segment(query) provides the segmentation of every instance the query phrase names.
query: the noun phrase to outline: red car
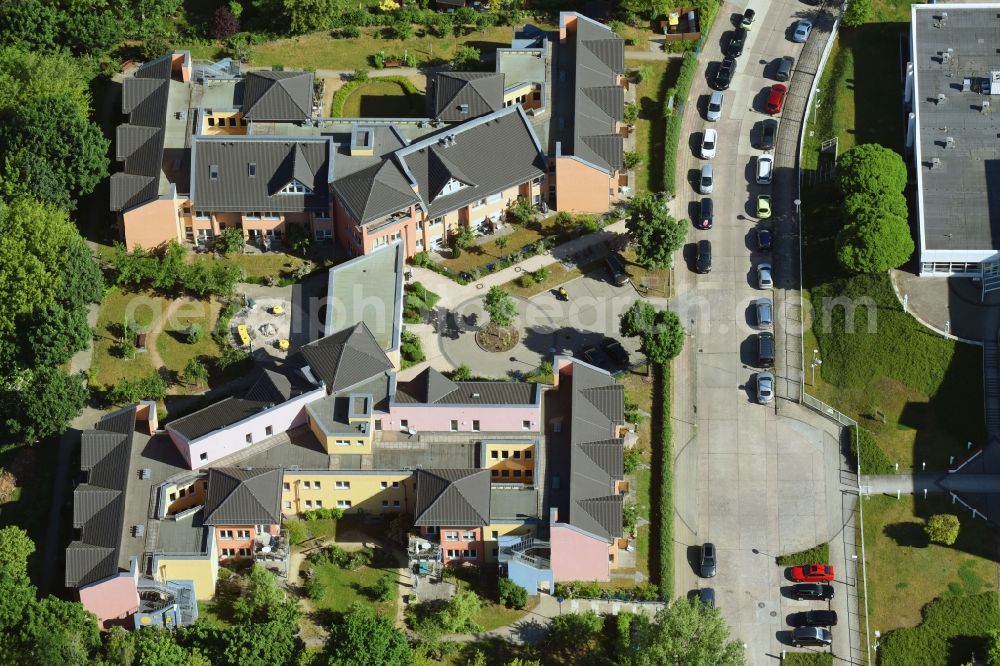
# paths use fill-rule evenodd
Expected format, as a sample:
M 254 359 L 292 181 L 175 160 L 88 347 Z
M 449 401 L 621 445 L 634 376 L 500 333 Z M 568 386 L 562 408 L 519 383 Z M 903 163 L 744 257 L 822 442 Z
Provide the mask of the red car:
M 796 566 L 791 569 L 791 576 L 794 581 L 801 582 L 821 582 L 832 581 L 834 578 L 834 569 L 832 565 L 820 564 L 811 564 L 807 565 Z
M 787 92 L 787 87 L 782 84 L 773 84 L 770 89 L 769 95 L 766 104 L 766 111 L 770 114 L 777 114 L 781 112 Z

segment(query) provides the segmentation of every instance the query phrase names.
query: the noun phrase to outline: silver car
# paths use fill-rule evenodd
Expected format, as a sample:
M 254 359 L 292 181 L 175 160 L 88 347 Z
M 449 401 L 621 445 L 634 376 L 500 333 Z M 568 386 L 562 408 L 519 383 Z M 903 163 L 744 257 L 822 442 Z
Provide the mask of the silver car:
M 758 286 L 761 289 L 773 289 L 773 281 L 771 271 L 771 265 L 768 263 L 760 263 L 757 268 Z
M 810 36 L 813 25 L 808 19 L 800 19 L 797 23 L 794 30 L 792 38 L 793 41 L 799 43 L 805 43 Z
M 760 298 L 755 301 L 754 306 L 756 318 L 756 324 L 759 329 L 770 329 L 773 323 L 773 304 L 771 298 Z
M 713 190 L 714 180 L 712 164 L 707 164 L 702 167 L 699 182 L 699 192 L 702 194 L 711 194 Z
M 757 401 L 761 404 L 767 404 L 773 401 L 774 397 L 774 375 L 769 372 L 760 372 L 757 376 Z
M 724 98 L 723 92 L 718 91 L 713 91 L 711 94 L 707 109 L 706 118 L 709 121 L 719 121 L 721 118 L 722 109 Z

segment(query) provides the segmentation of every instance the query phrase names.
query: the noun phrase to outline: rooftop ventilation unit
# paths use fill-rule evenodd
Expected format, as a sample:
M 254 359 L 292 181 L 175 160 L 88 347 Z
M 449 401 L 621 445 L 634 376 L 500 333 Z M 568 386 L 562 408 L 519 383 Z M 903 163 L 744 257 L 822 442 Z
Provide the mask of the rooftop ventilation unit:
M 940 158 L 934 157 L 936 158 L 932 158 L 930 165 L 930 169 L 936 169 L 940 167 L 941 166 L 941 162 Z
M 955 141 L 954 137 L 951 136 L 947 136 L 945 142 L 945 148 L 947 149 L 951 149 L 955 147 Z
M 142 468 L 139 472 L 139 478 L 143 480 L 148 480 L 151 476 L 151 470 L 148 468 Z
M 949 48 L 945 51 L 941 52 L 942 62 L 944 64 L 950 63 L 953 57 L 954 53 L 954 48 Z
M 132 531 L 134 537 L 139 538 L 143 537 L 145 533 L 145 524 L 138 524 L 133 526 Z
M 936 104 L 938 105 L 943 104 L 946 100 L 947 98 L 945 94 L 941 93 L 939 93 L 936 98 Z

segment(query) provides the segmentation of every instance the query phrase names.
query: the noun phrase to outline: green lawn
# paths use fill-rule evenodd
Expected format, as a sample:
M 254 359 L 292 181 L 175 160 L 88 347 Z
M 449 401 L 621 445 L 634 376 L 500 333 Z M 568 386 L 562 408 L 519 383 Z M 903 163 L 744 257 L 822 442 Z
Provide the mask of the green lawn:
M 383 81 L 373 78 L 353 91 L 347 98 L 344 105 L 343 116 L 348 118 L 369 117 L 408 118 L 425 116 L 426 112 L 424 96 L 408 93 L 398 81 Z
M 478 595 L 481 603 L 481 609 L 473 618 L 474 622 L 480 626 L 482 631 L 488 631 L 517 622 L 525 617 L 539 602 L 538 597 L 529 597 L 526 607 L 520 610 L 508 608 L 494 601 L 500 597 L 496 587 L 498 573 L 494 571 L 487 574 L 488 585 L 482 586 L 480 581 L 472 576 L 471 572 L 479 570 L 469 568 L 469 576 L 452 579 L 458 586 L 459 590 L 471 590 Z M 468 572 L 459 571 L 460 574 Z
M 905 494 L 900 500 L 887 496 L 877 496 L 864 500 L 864 520 L 870 625 L 872 631 L 878 630 L 884 633 L 894 628 L 914 626 L 920 622 L 921 609 L 935 598 L 963 596 L 997 590 L 996 556 L 1000 545 L 1000 531 L 981 518 L 973 520 L 969 513 L 946 498 L 916 499 Z M 935 513 L 954 513 L 961 519 L 961 532 L 955 544 L 950 546 L 929 543 L 923 529 L 926 518 Z
M 323 598 L 313 602 L 317 608 L 337 613 L 345 611 L 355 602 L 373 606 L 380 612 L 389 617 L 395 617 L 397 598 L 395 595 L 389 602 L 376 601 L 370 592 L 383 575 L 390 575 L 396 580 L 397 574 L 396 569 L 380 569 L 367 566 L 363 566 L 354 571 L 349 571 L 332 564 L 320 564 L 313 567 L 316 577 L 324 584 L 325 592 Z
M 781 661 L 781 666 L 833 666 L 834 660 L 832 653 L 808 652 L 788 652 Z
M 883 666 L 909 666 L 914 664 L 950 666 L 956 664 L 984 663 L 988 644 L 986 638 L 987 632 L 996 631 L 1000 626 L 1000 603 L 995 592 L 970 596 L 944 598 L 934 601 L 924 609 L 923 620 L 919 626 L 894 631 L 882 638 L 879 653 L 879 663 Z
M 230 255 L 227 260 L 239 266 L 243 271 L 248 280 L 255 281 L 259 279 L 272 276 L 281 279 L 292 279 L 297 270 L 309 262 L 292 255 L 280 253 L 271 253 L 267 254 L 240 254 Z
M 545 280 L 523 287 L 520 278 L 514 278 L 503 286 L 512 295 L 528 298 L 555 288 L 582 275 L 586 271 L 576 268 L 566 269 L 559 262 L 546 267 L 549 271 L 549 275 Z
M 632 282 L 644 296 L 649 297 L 669 298 L 672 294 L 671 285 L 671 269 L 648 269 L 638 264 L 635 249 L 631 247 L 620 254 L 626 263 L 625 269 Z
M 650 61 L 626 60 L 626 69 L 636 69 L 645 65 L 652 69 L 653 75 L 637 85 L 636 102 L 639 107 L 639 117 L 634 128 L 635 148 L 644 161 L 635 170 L 637 191 L 644 190 L 658 191 L 663 189 L 663 161 L 665 120 L 662 107 L 663 91 L 670 87 L 676 78 L 679 65 L 671 66 L 672 61 Z

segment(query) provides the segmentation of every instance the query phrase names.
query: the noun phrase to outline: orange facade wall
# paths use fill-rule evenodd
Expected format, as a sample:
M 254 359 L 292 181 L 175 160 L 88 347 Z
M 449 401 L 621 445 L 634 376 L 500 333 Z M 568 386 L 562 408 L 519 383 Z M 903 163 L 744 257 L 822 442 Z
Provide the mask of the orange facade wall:
M 558 157 L 556 161 L 556 209 L 560 211 L 598 213 L 603 213 L 609 209 L 614 199 L 615 181 L 606 173 L 581 161 L 571 157 Z
M 120 219 L 126 246 L 130 249 L 139 246 L 148 249 L 156 248 L 168 242 L 182 237 L 179 232 L 180 226 L 176 200 L 169 198 L 155 200 L 121 213 Z
M 279 532 L 279 525 L 267 525 L 261 526 L 245 525 L 243 526 L 215 526 L 215 537 L 220 561 L 242 557 L 237 554 L 224 554 L 224 549 L 232 549 L 234 553 L 239 553 L 240 548 L 249 550 L 249 557 L 253 556 L 255 541 L 258 535 L 258 527 L 263 527 L 265 533 L 276 536 Z M 241 530 L 249 534 L 244 539 L 239 536 Z M 231 531 L 232 539 L 228 536 Z

